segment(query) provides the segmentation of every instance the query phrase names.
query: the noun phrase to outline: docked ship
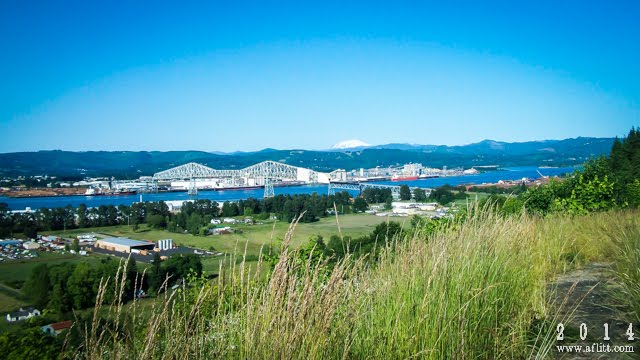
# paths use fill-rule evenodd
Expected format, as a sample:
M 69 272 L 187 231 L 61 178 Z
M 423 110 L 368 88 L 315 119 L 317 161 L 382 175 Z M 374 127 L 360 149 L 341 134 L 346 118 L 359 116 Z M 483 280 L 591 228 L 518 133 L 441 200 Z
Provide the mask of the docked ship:
M 419 179 L 438 178 L 441 176 L 438 174 L 421 174 L 420 176 L 419 174 Z
M 130 195 L 134 195 L 138 192 L 131 190 L 113 190 L 103 191 L 102 189 L 98 188 L 88 188 L 85 192 L 84 196 L 111 196 Z

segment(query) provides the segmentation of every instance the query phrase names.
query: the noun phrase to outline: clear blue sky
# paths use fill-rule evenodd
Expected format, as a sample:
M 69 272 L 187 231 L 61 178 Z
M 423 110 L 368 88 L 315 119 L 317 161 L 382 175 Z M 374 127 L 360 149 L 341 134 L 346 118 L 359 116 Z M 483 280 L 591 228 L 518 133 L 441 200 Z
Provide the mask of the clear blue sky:
M 399 142 L 427 144 L 464 144 L 487 139 L 519 141 L 587 136 L 622 136 L 640 120 L 640 1 L 511 1 L 447 2 L 424 4 L 420 2 L 272 2 L 213 1 L 196 4 L 127 1 L 119 4 L 109 1 L 52 2 L 2 1 L 0 7 L 0 152 L 27 151 L 46 149 L 81 150 L 161 150 L 250 151 L 268 147 L 322 149 L 346 139 L 359 139 L 372 144 Z

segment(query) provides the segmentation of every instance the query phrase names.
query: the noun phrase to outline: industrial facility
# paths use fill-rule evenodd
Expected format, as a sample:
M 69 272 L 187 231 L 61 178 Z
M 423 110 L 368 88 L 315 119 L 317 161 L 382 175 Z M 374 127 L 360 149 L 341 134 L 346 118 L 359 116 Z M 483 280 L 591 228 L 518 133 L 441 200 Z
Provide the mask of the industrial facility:
M 115 237 L 113 238 L 107 238 L 99 240 L 95 243 L 94 247 L 107 250 L 120 252 L 127 253 L 136 253 L 142 251 L 153 251 L 156 246 L 154 243 L 150 242 L 135 240 L 130 239 L 121 237 Z

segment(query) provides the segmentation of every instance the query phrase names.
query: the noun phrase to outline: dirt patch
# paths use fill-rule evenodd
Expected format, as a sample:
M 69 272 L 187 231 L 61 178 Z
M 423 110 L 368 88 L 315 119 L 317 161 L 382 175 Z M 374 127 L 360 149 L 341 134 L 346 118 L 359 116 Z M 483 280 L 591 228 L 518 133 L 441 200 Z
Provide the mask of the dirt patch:
M 560 322 L 565 326 L 563 332 L 564 340 L 556 341 L 551 352 L 553 359 L 640 359 L 639 329 L 637 322 L 634 326 L 635 340 L 630 342 L 626 333 L 629 326 L 636 318 L 625 303 L 620 286 L 616 282 L 610 264 L 592 263 L 580 269 L 572 271 L 559 277 L 557 281 L 550 285 L 551 303 L 554 309 L 558 309 Z M 571 353 L 564 352 L 560 352 L 556 345 L 572 346 L 581 346 L 580 352 L 576 353 L 576 347 Z M 634 353 L 624 353 L 616 346 L 633 346 Z M 608 335 L 611 340 L 605 340 L 605 324 L 608 324 Z

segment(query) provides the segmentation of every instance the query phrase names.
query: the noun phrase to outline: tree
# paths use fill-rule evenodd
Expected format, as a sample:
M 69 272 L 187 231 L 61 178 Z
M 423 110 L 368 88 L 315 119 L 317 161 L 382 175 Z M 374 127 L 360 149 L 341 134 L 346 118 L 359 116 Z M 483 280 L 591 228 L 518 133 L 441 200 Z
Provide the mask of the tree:
M 76 252 L 78 252 L 80 251 L 79 240 L 76 238 L 74 238 L 72 244 L 71 249 Z
M 185 255 L 173 256 L 164 262 L 165 264 L 165 269 L 168 274 L 178 278 L 184 278 L 188 275 L 190 271 L 194 272 L 196 276 L 201 275 L 202 271 L 202 263 L 200 257 L 194 254 L 187 254 Z
M 74 270 L 69 277 L 67 283 L 67 290 L 72 302 L 74 309 L 83 309 L 92 306 L 95 302 L 96 293 L 93 291 L 96 280 L 93 277 L 94 272 L 91 268 L 89 264 L 83 262 L 77 264 Z
M 46 264 L 39 264 L 31 270 L 28 278 L 23 287 L 24 292 L 33 302 L 36 307 L 41 309 L 45 307 L 49 301 L 49 295 L 51 290 L 50 285 L 51 281 L 49 275 L 49 270 Z
M 612 147 L 611 153 L 608 161 L 594 162 L 588 163 L 594 168 L 596 168 L 596 173 L 601 180 L 605 174 L 610 175 L 615 184 L 614 189 L 616 196 L 617 203 L 624 206 L 627 205 L 634 207 L 639 205 L 634 198 L 634 192 L 635 188 L 633 184 L 636 180 L 640 180 L 640 129 L 632 128 L 627 137 L 622 140 L 616 139 Z M 605 171 L 597 172 L 598 167 Z M 585 174 L 589 169 L 585 165 Z
M 455 195 L 455 199 L 461 199 L 463 200 L 467 198 L 468 196 L 465 189 L 460 189 Z
M 328 256 L 332 256 L 336 258 L 336 260 L 342 258 L 346 253 L 348 249 L 348 246 L 350 239 L 349 237 L 344 237 L 344 239 L 337 235 L 332 235 L 329 241 L 326 246 L 326 252 Z
M 400 195 L 400 200 L 404 200 L 404 201 L 412 199 L 411 198 L 411 191 L 408 185 L 404 184 L 403 183 L 400 187 L 400 192 L 399 197 Z
M 423 189 L 419 188 L 415 188 L 413 194 L 414 199 L 418 202 L 422 202 L 427 200 L 426 191 Z
M 87 206 L 84 204 L 80 204 L 77 209 L 76 211 L 77 217 L 77 223 L 79 228 L 83 228 L 88 227 L 87 210 Z
M 453 192 L 444 187 L 439 187 L 432 191 L 430 197 L 428 197 L 436 201 L 440 204 L 442 205 L 446 205 L 450 203 L 455 200 L 455 196 L 454 196 Z
M 391 241 L 396 240 L 400 238 L 403 232 L 402 227 L 398 222 L 391 221 L 389 222 L 384 222 L 377 225 L 374 230 L 370 235 L 369 238 L 371 242 L 379 242 Z
M 140 287 L 138 276 L 136 259 L 133 257 L 129 257 L 126 261 L 124 273 L 126 278 L 123 293 L 124 300 L 133 298 L 135 289 L 136 286 Z
M 634 181 L 628 184 L 627 183 L 626 196 L 629 205 L 633 207 L 637 207 L 640 206 L 640 180 L 638 179 L 634 179 Z
M 362 193 L 362 195 L 369 204 L 380 203 L 384 203 L 393 198 L 391 189 L 367 188 Z
M 9 212 L 9 208 L 6 203 L 0 202 L 0 238 L 5 238 L 11 236 L 13 232 L 14 222 L 13 218 Z
M 501 209 L 500 210 L 501 213 L 505 215 L 517 214 L 521 213 L 524 206 L 523 202 L 520 198 L 512 196 L 509 196 L 505 201 Z
M 198 235 L 203 224 L 203 219 L 201 215 L 194 213 L 192 213 L 189 217 L 187 221 L 186 228 L 189 233 L 193 235 Z
M 162 261 L 159 253 L 154 251 L 154 256 L 148 282 L 149 286 L 149 290 L 157 293 L 162 285 L 165 277 L 165 274 L 162 268 L 161 263 Z
M 70 276 L 75 270 L 75 265 L 71 263 L 63 263 L 49 267 L 49 274 L 52 289 L 47 307 L 50 310 L 55 313 L 62 314 L 69 312 L 73 306 L 71 297 L 67 287 Z
M 37 238 L 38 230 L 37 232 L 37 227 L 35 223 L 30 223 L 26 225 L 25 225 L 23 229 L 23 234 L 26 238 L 33 239 Z
M 38 359 L 51 360 L 61 358 L 62 345 L 63 337 L 45 336 L 39 327 L 30 327 L 30 328 L 13 331 L 3 332 L 0 336 L 0 353 L 4 358 L 9 360 L 26 359 Z
M 353 211 L 356 212 L 363 212 L 367 210 L 368 209 L 368 205 L 366 201 L 363 197 L 356 197 L 353 204 Z
M 153 228 L 159 229 L 163 229 L 167 226 L 166 219 L 163 215 L 157 214 L 152 214 L 154 215 L 149 215 L 147 218 L 147 224 Z
M 388 198 L 385 200 L 384 209 L 387 210 L 391 210 L 393 208 L 392 203 L 392 198 Z
M 308 264 L 314 266 L 323 259 L 324 254 L 326 251 L 326 246 L 324 242 L 323 237 L 319 235 L 312 235 L 307 243 L 300 248 L 298 252 L 298 261 L 299 265 L 304 268 Z
M 167 224 L 167 230 L 171 232 L 177 232 L 178 228 L 178 225 L 176 221 L 174 220 L 170 220 Z
M 222 216 L 227 217 L 239 216 L 239 210 L 238 205 L 234 202 L 225 201 L 223 204 L 222 209 Z
M 577 183 L 573 186 L 570 197 L 554 198 L 554 207 L 570 214 L 582 215 L 590 212 L 607 210 L 615 207 L 614 184 L 607 176 L 600 180 L 597 176 L 593 179 L 589 180 L 585 180 L 583 175 L 579 174 Z

